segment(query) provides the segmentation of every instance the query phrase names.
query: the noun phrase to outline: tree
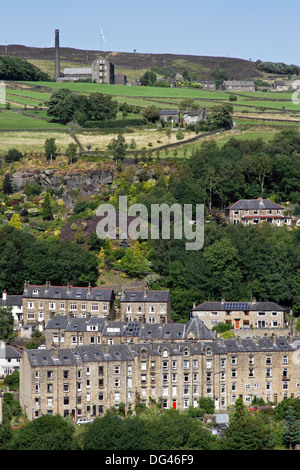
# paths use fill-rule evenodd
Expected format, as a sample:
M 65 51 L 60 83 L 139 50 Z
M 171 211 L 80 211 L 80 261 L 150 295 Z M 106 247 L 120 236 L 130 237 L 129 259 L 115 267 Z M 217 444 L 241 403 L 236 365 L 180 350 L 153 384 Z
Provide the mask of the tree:
M 285 421 L 283 427 L 283 432 L 282 434 L 284 443 L 288 446 L 290 450 L 293 450 L 298 443 L 300 443 L 300 430 L 299 423 L 297 419 L 296 415 L 292 407 L 289 407 L 285 417 Z
M 9 445 L 9 450 L 49 450 L 53 451 L 72 450 L 79 450 L 79 446 L 75 436 L 75 426 L 59 415 L 53 416 L 49 415 L 45 415 L 34 420 L 14 433 L 13 438 Z
M 5 158 L 5 159 L 7 163 L 11 163 L 16 161 L 20 161 L 23 156 L 23 154 L 17 149 L 13 148 L 9 150 Z
M 127 145 L 124 137 L 122 134 L 118 134 L 117 139 L 113 138 L 111 142 L 109 144 L 107 148 L 112 151 L 113 156 L 116 161 L 122 161 L 126 155 Z
M 55 139 L 54 138 L 50 138 L 45 140 L 44 148 L 45 150 L 45 154 L 48 159 L 55 159 L 56 155 L 57 147 L 55 143 Z
M 230 424 L 226 429 L 220 441 L 219 446 L 221 450 L 231 450 L 235 451 L 242 450 L 271 450 L 275 444 L 274 438 L 270 427 L 264 424 L 264 422 L 258 417 L 253 417 L 248 411 L 243 403 L 242 398 L 238 398 L 236 401 L 234 413 L 230 420 Z
M 147 107 L 143 110 L 143 114 L 149 123 L 150 122 L 154 123 L 159 120 L 159 110 L 156 106 L 152 105 Z
M 142 86 L 153 86 L 156 81 L 157 81 L 157 77 L 155 73 L 151 71 L 146 71 L 142 77 L 140 77 L 140 82 Z
M 0 307 L 0 339 L 4 340 L 4 341 L 8 342 L 12 339 L 14 327 L 14 321 L 13 317 L 12 310 L 13 309 L 1 306 Z
M 6 173 L 4 177 L 3 184 L 3 193 L 6 194 L 11 194 L 12 192 L 12 188 L 11 175 L 8 173 Z
M 51 220 L 53 219 L 52 206 L 52 200 L 51 196 L 49 192 L 47 192 L 44 199 L 44 203 L 42 211 L 42 216 L 43 220 Z
M 75 163 L 77 160 L 77 145 L 74 143 L 70 143 L 67 148 L 66 151 L 66 155 L 68 158 L 70 164 Z
M 105 95 L 101 93 L 97 92 L 98 93 L 92 93 L 90 94 L 86 104 L 86 108 L 85 112 L 88 120 L 102 121 L 105 120 L 112 119 L 116 118 L 118 109 L 118 103 L 112 100 L 112 96 L 108 95 Z
M 58 122 L 62 124 L 66 124 L 72 121 L 74 117 L 75 113 L 85 116 L 87 104 L 87 98 L 82 95 L 78 95 L 74 93 L 68 89 L 59 89 L 54 92 L 51 96 L 47 104 L 47 112 L 48 116 L 52 117 L 54 121 Z
M 209 125 L 212 130 L 225 129 L 230 129 L 232 126 L 232 121 L 233 107 L 228 104 L 224 104 L 226 105 L 214 106 L 211 111 L 211 115 L 210 113 L 207 118 Z
M 18 214 L 13 214 L 9 222 L 9 225 L 17 229 L 21 230 L 22 227 L 21 224 L 20 218 Z
M 216 89 L 219 89 L 221 85 L 222 85 L 224 81 L 228 79 L 228 77 L 227 72 L 220 68 L 214 72 L 214 77 L 215 81 Z

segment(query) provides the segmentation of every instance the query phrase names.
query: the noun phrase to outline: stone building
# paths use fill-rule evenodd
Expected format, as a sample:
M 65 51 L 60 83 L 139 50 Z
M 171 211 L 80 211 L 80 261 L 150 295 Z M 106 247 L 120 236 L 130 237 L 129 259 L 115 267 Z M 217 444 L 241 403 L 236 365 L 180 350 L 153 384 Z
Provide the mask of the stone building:
M 224 81 L 222 85 L 220 87 L 221 90 L 228 91 L 233 91 L 238 92 L 242 91 L 247 92 L 254 92 L 255 90 L 255 85 L 253 81 L 236 81 L 232 80 L 234 81 Z
M 65 315 L 71 318 L 87 318 L 94 317 L 114 319 L 114 289 L 106 288 L 78 287 L 71 286 L 69 282 L 67 286 L 51 286 L 49 282 L 44 285 L 31 285 L 25 282 L 23 296 L 23 325 L 36 324 L 39 330 L 43 331 L 45 326 L 52 317 L 56 315 Z
M 210 341 L 214 339 L 213 333 L 204 325 L 203 321 L 197 318 L 190 319 L 187 323 L 147 324 L 143 322 L 132 322 L 112 321 L 102 318 L 92 318 L 88 319 L 80 318 L 70 319 L 65 316 L 61 316 L 57 315 L 52 318 L 46 326 L 44 333 L 46 340 L 46 348 L 49 349 L 55 347 L 73 348 L 79 345 L 118 344 L 153 342 L 158 342 L 165 341 L 169 342 L 176 341 L 188 341 L 192 340 L 203 341 Z
M 170 292 L 167 290 L 149 290 L 146 286 L 144 290 L 123 290 L 120 297 L 121 317 L 121 321 L 143 321 L 147 323 L 169 323 L 171 314 L 171 301 Z
M 267 222 L 277 226 L 291 225 L 292 217 L 284 214 L 285 208 L 269 200 L 260 197 L 256 199 L 240 200 L 225 209 L 225 212 L 227 223 L 239 224 L 240 223 L 246 226 L 258 224 L 263 222 Z
M 229 340 L 207 342 L 195 341 L 182 342 L 138 343 L 111 345 L 84 345 L 69 349 L 26 350 L 21 361 L 20 380 L 20 404 L 30 420 L 45 414 L 58 414 L 75 418 L 100 416 L 112 407 L 118 407 L 121 403 L 125 404 L 126 412 L 134 409 L 137 397 L 148 406 L 151 400 L 161 401 L 164 409 L 172 408 L 184 410 L 191 406 L 196 407 L 200 397 L 208 397 L 214 400 L 216 410 L 224 410 L 233 405 L 238 397 L 242 397 L 245 404 L 250 404 L 254 397 L 261 398 L 266 402 L 277 403 L 287 398 L 299 398 L 299 361 L 296 361 L 297 347 L 289 338 Z
M 190 125 L 197 124 L 198 122 L 206 120 L 206 110 L 204 107 L 202 110 L 194 111 L 187 111 L 183 112 L 183 123 L 186 125 Z
M 206 80 L 201 82 L 202 86 L 202 89 L 205 90 L 216 90 L 216 86 L 215 81 L 212 81 Z
M 284 315 L 285 309 L 273 302 L 258 302 L 254 299 L 250 302 L 228 302 L 224 300 L 220 302 L 204 302 L 192 309 L 192 316 L 201 319 L 207 328 L 211 329 L 220 323 L 224 323 L 232 325 L 236 329 L 262 328 L 281 329 L 284 327 Z
M 161 110 L 159 113 L 159 119 L 167 123 L 167 122 L 171 122 L 175 124 L 179 124 L 180 122 L 180 114 L 179 110 Z
M 89 80 L 95 83 L 115 84 L 115 68 L 113 64 L 109 61 L 102 57 L 98 57 L 97 59 L 92 62 L 91 67 L 75 68 L 65 68 L 63 72 L 57 81 L 70 81 L 72 82 L 80 80 Z

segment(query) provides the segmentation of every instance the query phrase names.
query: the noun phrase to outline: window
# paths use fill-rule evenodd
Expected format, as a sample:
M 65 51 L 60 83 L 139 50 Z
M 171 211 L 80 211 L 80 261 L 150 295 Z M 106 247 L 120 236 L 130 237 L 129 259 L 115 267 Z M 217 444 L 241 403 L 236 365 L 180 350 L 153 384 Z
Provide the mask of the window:
M 31 308 L 30 309 L 34 308 L 34 302 L 32 301 L 28 301 L 27 304 L 27 308 Z
M 65 303 L 66 302 L 62 301 L 60 303 L 60 309 L 63 310 L 65 309 Z
M 108 309 L 108 308 L 107 304 L 103 304 L 103 311 L 105 311 L 105 313 Z
M 50 310 L 54 310 L 56 307 L 56 303 L 51 301 L 49 303 L 49 308 Z
M 114 386 L 116 387 L 120 387 L 120 379 L 115 379 L 114 382 Z
M 39 309 L 43 309 L 43 302 L 41 301 L 38 302 Z
M 114 369 L 114 373 L 116 374 L 120 374 L 120 366 L 115 366 Z
M 85 302 L 81 304 L 81 310 L 86 310 L 86 303 Z
M 97 303 L 92 303 L 92 311 L 98 311 L 99 309 L 99 304 Z
M 77 310 L 77 302 L 71 302 L 70 305 L 70 310 Z

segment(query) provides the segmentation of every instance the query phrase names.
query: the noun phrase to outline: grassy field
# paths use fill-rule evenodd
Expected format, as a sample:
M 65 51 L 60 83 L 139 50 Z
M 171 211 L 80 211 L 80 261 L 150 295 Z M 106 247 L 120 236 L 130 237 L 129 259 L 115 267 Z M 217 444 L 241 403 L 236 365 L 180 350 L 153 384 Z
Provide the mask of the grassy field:
M 15 133 L 0 133 L 0 151 L 5 152 L 10 148 L 15 147 L 24 152 L 42 152 L 46 138 L 53 134 L 62 152 L 73 139 L 69 135 L 67 127 L 47 122 L 47 112 L 44 104 L 50 97 L 54 90 L 62 88 L 67 88 L 75 92 L 87 94 L 98 92 L 110 95 L 120 103 L 124 102 L 144 108 L 152 104 L 161 109 L 178 109 L 181 101 L 187 98 L 194 99 L 200 107 L 205 107 L 209 110 L 213 106 L 223 103 L 230 103 L 234 110 L 234 119 L 238 126 L 237 131 L 233 131 L 237 137 L 243 139 L 248 138 L 253 139 L 260 135 L 265 139 L 269 138 L 282 127 L 291 126 L 300 126 L 300 106 L 292 103 L 292 93 L 268 93 L 264 92 L 244 93 L 234 93 L 237 97 L 237 101 L 229 101 L 230 94 L 223 91 L 204 91 L 200 89 L 146 87 L 97 84 L 88 83 L 24 82 L 7 82 L 7 100 L 12 109 L 8 110 L 2 105 L 0 112 L 0 130 L 15 130 Z M 153 149 L 177 142 L 175 131 L 169 138 L 163 130 L 136 129 L 125 135 L 127 144 L 134 138 L 137 151 Z M 89 147 L 93 150 L 105 151 L 108 144 L 116 134 L 107 132 L 96 132 L 80 131 L 76 134 L 84 148 Z M 193 149 L 201 145 L 201 141 L 190 143 L 185 143 L 187 139 L 196 135 L 192 133 L 186 134 L 181 146 L 176 149 L 175 154 L 180 158 L 185 157 L 190 154 Z M 231 136 L 227 133 L 222 133 L 216 137 L 219 146 Z M 168 156 L 173 156 L 174 150 L 170 149 Z M 66 132 L 54 132 L 58 129 L 65 129 Z M 35 129 L 43 130 L 48 132 L 34 132 Z M 30 116 L 19 113 L 24 110 Z M 129 115 L 126 117 L 136 117 L 136 115 Z M 162 156 L 167 154 L 162 150 Z M 298 120 L 299 124 L 291 121 Z

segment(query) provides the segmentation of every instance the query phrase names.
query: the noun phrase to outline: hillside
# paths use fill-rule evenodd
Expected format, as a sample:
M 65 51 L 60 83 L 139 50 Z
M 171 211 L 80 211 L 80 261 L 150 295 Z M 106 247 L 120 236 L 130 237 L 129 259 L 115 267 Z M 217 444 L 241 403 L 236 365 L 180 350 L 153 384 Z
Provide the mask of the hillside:
M 199 80 L 212 79 L 215 71 L 219 68 L 224 69 L 227 73 L 229 79 L 243 80 L 248 79 L 263 78 L 263 73 L 257 70 L 255 63 L 249 61 L 236 58 L 216 57 L 188 55 L 164 54 L 152 54 L 113 52 L 106 51 L 101 53 L 115 65 L 116 69 L 128 74 L 131 79 L 138 78 L 143 70 L 148 69 L 153 66 L 164 67 L 169 67 L 180 73 L 187 70 Z M 20 45 L 8 45 L 7 52 L 9 56 L 23 59 L 33 63 L 48 74 L 50 69 L 54 71 L 54 48 L 44 48 L 28 47 Z M 90 51 L 60 47 L 60 54 L 62 66 L 66 63 L 79 65 L 83 66 L 95 59 L 100 53 L 99 51 Z M 6 46 L 0 46 L 0 55 L 6 53 Z

